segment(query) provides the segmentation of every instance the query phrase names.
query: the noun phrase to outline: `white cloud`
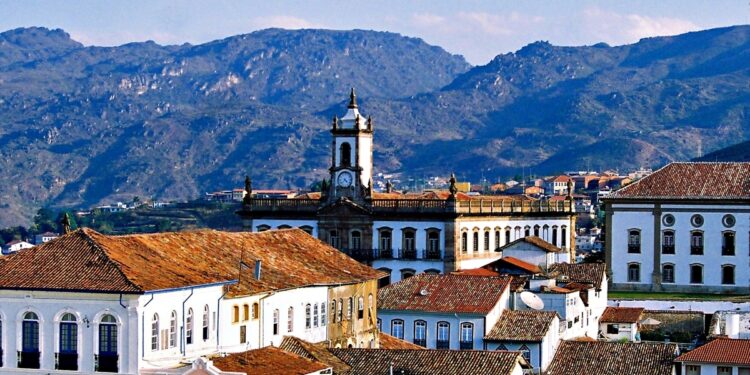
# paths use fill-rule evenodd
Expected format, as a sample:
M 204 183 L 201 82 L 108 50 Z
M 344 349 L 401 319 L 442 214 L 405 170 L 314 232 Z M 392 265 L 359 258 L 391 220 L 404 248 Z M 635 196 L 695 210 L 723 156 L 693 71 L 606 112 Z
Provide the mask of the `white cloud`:
M 325 27 L 323 25 L 309 21 L 305 19 L 298 17 L 282 15 L 275 15 L 277 16 L 258 17 L 253 19 L 252 22 L 253 27 L 261 29 L 266 28 L 300 29 L 323 28 Z
M 682 19 L 669 17 L 655 17 L 636 14 L 622 14 L 595 8 L 590 8 L 583 11 L 583 32 L 591 33 L 597 39 L 612 44 L 621 44 L 632 43 L 646 37 L 675 35 L 691 31 L 700 30 L 700 26 L 690 21 Z
M 441 25 L 445 23 L 446 18 L 435 14 L 427 13 L 417 13 L 412 15 L 412 23 L 419 27 L 432 27 Z

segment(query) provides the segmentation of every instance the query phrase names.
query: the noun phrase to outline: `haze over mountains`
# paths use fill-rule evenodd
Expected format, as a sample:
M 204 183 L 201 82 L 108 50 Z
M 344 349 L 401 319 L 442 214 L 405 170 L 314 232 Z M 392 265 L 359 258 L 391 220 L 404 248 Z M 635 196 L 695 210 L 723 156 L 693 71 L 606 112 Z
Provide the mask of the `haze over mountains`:
M 0 185 L 0 226 L 26 224 L 39 205 L 82 207 L 114 200 L 130 200 L 134 195 L 164 199 L 194 198 L 209 190 L 239 186 L 244 175 L 251 174 L 257 187 L 302 187 L 327 174 L 330 117 L 343 114 L 349 87 L 356 87 L 362 111 L 375 119 L 375 170 L 444 176 L 455 170 L 463 178 L 519 174 L 522 168 L 540 174 L 580 168 L 628 168 L 660 165 L 672 160 L 686 160 L 750 138 L 750 27 L 740 26 L 651 39 L 624 46 L 557 47 L 540 41 L 513 53 L 500 55 L 484 66 L 471 67 L 464 59 L 417 39 L 384 32 L 270 29 L 199 45 L 161 46 L 150 42 L 111 47 L 83 47 L 62 31 L 41 28 L 19 29 L 0 34 L 0 166 L 5 177 Z

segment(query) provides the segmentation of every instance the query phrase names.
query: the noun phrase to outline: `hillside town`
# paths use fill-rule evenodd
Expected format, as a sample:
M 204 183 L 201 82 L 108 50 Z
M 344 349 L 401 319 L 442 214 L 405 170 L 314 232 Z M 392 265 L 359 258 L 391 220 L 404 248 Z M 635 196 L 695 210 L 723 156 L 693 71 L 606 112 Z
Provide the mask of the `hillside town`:
M 0 262 L 0 373 L 5 374 L 293 374 L 685 374 L 750 375 L 750 162 L 674 162 L 656 170 L 580 172 L 475 185 L 457 179 L 453 170 L 414 190 L 393 174 L 377 172 L 374 163 L 377 126 L 361 109 L 353 88 L 345 110 L 331 118 L 328 174 L 315 191 L 257 189 L 253 184 L 254 171 L 248 170 L 243 187 L 209 193 L 205 199 L 239 204 L 233 217 L 242 231 L 201 230 L 116 235 L 104 234 L 90 228 L 71 228 L 71 216 L 61 215 L 61 233 L 48 232 L 3 246 Z M 134 209 L 132 205 L 121 203 L 94 208 L 111 212 Z

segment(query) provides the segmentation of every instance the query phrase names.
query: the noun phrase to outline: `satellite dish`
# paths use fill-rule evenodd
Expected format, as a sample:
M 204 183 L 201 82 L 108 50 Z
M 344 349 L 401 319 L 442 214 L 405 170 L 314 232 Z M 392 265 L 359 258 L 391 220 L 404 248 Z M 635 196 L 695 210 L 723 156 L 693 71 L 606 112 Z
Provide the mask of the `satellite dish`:
M 420 290 L 419 294 L 422 296 L 426 296 L 428 293 L 429 292 L 425 289 L 421 289 L 423 290 Z
M 544 307 L 544 302 L 540 297 L 533 293 L 527 291 L 523 291 L 520 295 L 521 300 L 531 309 L 536 310 L 542 310 Z

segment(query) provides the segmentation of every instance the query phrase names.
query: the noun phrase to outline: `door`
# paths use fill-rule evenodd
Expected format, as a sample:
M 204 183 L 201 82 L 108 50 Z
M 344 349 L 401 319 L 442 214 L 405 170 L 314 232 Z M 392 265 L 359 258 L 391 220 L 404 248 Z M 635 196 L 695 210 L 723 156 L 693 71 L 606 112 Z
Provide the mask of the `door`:
M 21 368 L 29 368 L 36 369 L 40 368 L 39 335 L 39 323 L 36 321 L 24 321 L 22 324 L 22 349 L 18 367 Z
M 117 325 L 113 324 L 101 324 L 99 327 L 99 348 L 98 367 L 97 371 L 102 372 L 118 372 L 117 334 Z
M 60 323 L 60 349 L 57 360 L 57 368 L 61 370 L 78 370 L 77 337 L 77 323 L 64 323 Z

